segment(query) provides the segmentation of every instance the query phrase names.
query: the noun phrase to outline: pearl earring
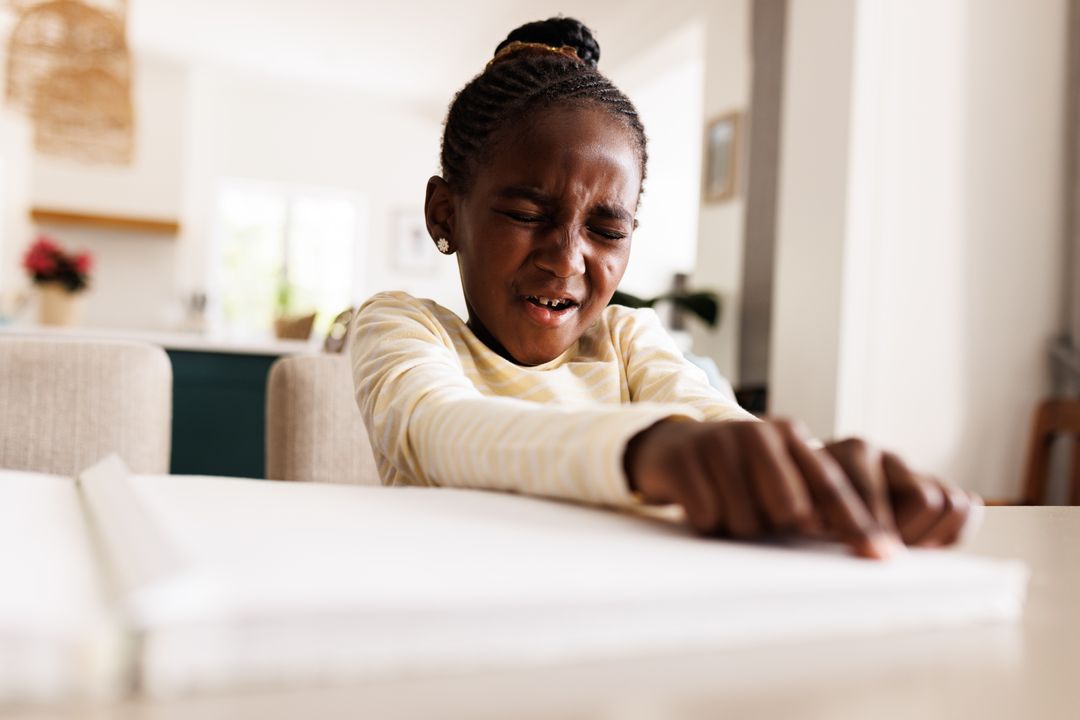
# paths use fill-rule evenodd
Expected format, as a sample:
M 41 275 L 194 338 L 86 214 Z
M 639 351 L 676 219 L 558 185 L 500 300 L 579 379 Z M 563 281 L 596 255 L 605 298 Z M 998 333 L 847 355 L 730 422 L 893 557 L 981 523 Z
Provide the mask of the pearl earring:
M 450 250 L 450 246 L 448 240 L 444 237 L 439 237 L 436 242 L 436 246 L 439 252 L 444 254 L 448 254 Z

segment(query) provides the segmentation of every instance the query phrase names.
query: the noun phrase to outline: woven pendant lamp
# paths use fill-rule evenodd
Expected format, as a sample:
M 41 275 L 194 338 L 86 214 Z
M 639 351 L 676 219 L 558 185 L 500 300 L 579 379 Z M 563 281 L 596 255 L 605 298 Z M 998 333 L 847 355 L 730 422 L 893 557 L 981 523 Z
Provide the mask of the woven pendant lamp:
M 76 0 L 52 0 L 37 2 L 27 1 L 13 3 L 17 16 L 8 44 L 6 98 L 9 104 L 23 108 L 29 115 L 34 125 L 36 149 L 42 153 L 96 163 L 131 164 L 134 152 L 134 115 L 131 97 L 132 63 L 126 39 L 126 0 L 118 0 L 110 6 L 94 5 Z

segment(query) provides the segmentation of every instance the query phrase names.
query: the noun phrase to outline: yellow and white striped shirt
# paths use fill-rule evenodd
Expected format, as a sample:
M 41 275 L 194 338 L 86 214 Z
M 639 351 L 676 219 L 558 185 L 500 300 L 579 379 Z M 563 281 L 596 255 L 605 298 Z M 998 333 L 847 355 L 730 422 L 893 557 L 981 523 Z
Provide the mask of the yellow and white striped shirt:
M 622 466 L 626 443 L 638 432 L 666 417 L 720 420 L 753 419 L 732 400 L 709 385 L 703 372 L 685 360 L 653 311 L 608 306 L 593 327 L 556 360 L 527 368 L 506 360 L 484 345 L 457 315 L 433 302 L 397 292 L 377 294 L 362 306 L 353 322 L 350 352 L 357 401 L 367 427 L 383 485 L 427 485 L 497 489 L 619 506 L 633 503 Z

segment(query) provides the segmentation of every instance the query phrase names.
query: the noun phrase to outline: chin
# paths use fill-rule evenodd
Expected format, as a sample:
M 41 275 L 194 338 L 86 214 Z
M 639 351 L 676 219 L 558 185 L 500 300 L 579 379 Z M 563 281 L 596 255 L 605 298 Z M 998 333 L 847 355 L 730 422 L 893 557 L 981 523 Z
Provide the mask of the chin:
M 520 364 L 526 366 L 532 366 L 544 364 L 559 357 L 570 346 L 569 345 L 559 348 L 541 348 L 533 347 L 529 349 L 524 349 L 512 353 L 513 358 Z

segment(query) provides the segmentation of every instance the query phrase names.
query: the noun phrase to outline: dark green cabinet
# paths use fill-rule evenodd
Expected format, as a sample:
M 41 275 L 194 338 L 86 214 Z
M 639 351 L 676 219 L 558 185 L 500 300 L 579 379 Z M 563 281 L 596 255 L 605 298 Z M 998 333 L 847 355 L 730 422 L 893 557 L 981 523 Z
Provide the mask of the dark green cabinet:
M 267 376 L 276 356 L 178 350 L 166 349 L 173 366 L 173 414 L 171 472 L 175 474 L 199 474 L 257 478 L 265 478 L 265 417 Z

